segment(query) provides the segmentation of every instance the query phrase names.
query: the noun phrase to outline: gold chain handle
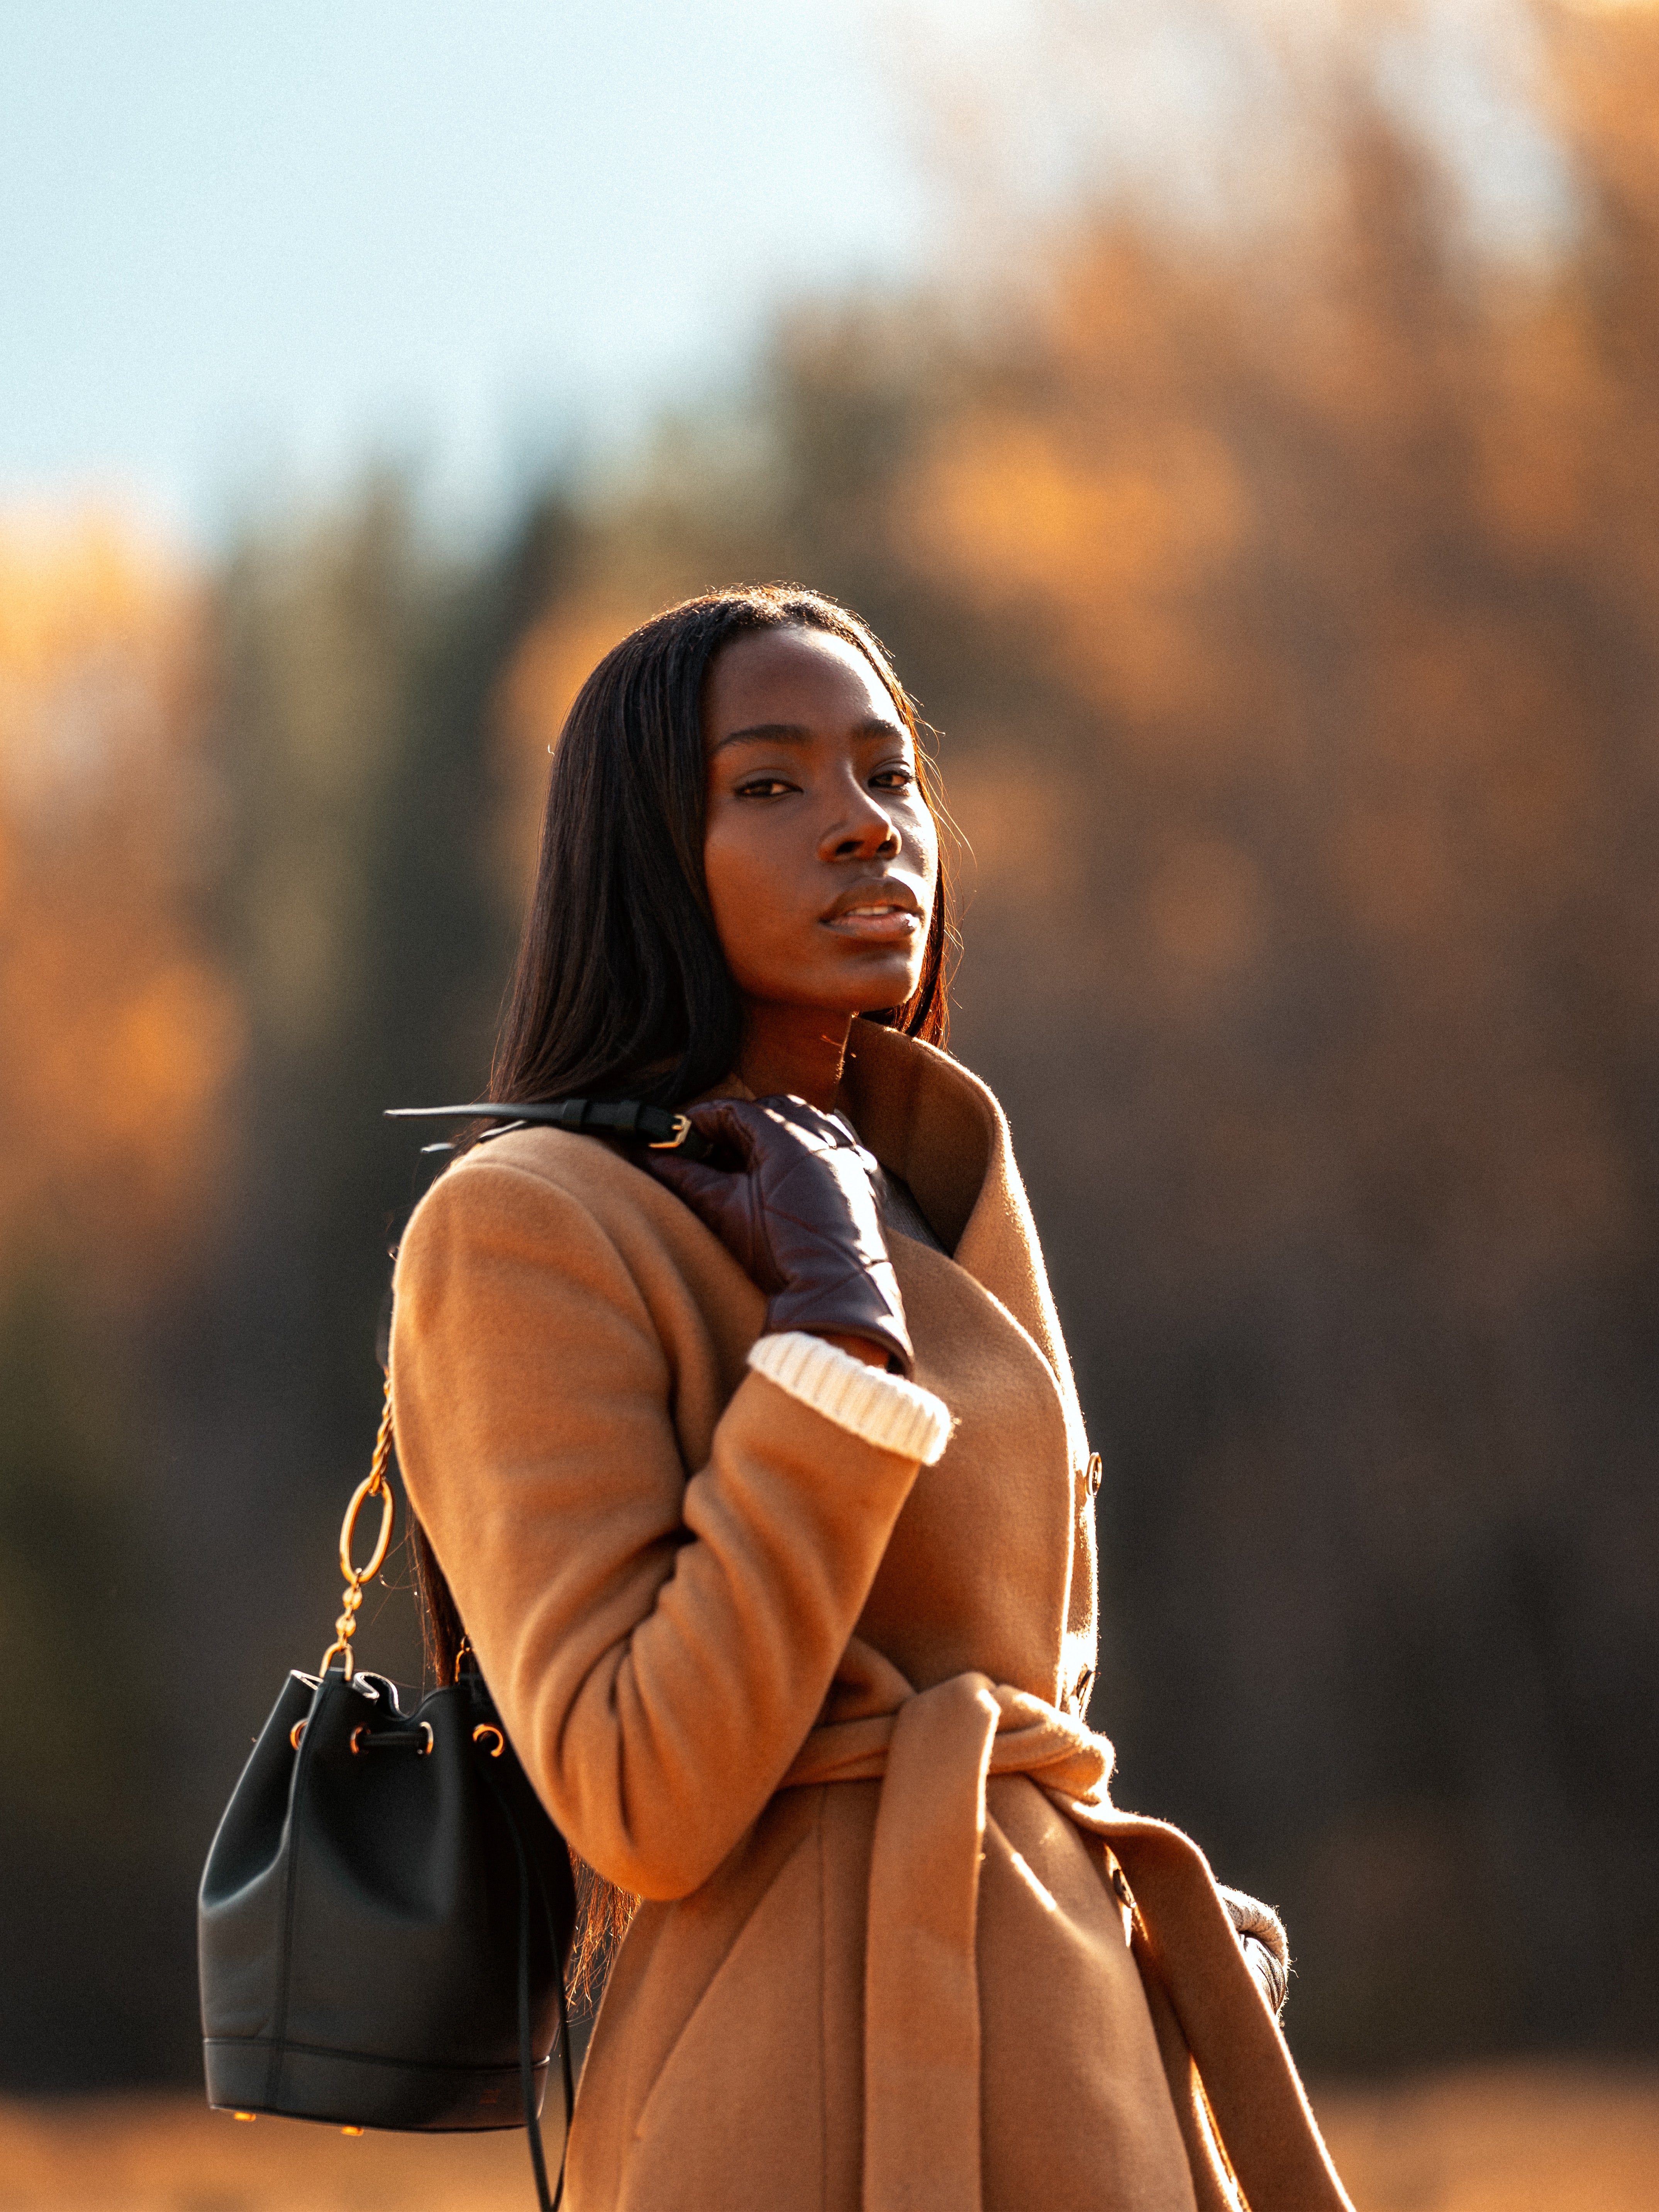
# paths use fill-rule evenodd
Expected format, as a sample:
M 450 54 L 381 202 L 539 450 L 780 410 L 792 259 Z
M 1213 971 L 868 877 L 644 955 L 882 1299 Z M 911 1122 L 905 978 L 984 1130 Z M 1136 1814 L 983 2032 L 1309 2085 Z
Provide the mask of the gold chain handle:
M 350 1680 L 353 1671 L 352 1640 L 362 1601 L 362 1585 L 378 1574 L 387 1555 L 395 1517 L 395 1500 L 386 1473 L 392 1444 L 392 1377 L 387 1373 L 382 1415 L 369 1474 L 355 1491 L 342 1522 L 339 1552 L 340 1565 L 345 1582 L 343 1610 L 336 1623 L 336 1640 L 324 1655 L 318 1671 L 324 1675 L 336 1656 L 343 1657 L 344 1679 Z M 351 1549 L 357 1516 L 366 1499 L 377 1496 L 381 1501 L 381 1523 L 372 1557 L 361 1570 L 353 1565 Z

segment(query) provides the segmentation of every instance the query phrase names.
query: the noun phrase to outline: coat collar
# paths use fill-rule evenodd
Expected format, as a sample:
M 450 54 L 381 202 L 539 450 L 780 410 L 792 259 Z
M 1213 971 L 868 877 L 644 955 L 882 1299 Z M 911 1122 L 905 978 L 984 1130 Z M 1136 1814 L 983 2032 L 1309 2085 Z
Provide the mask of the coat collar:
M 945 1053 L 878 1024 L 854 1020 L 841 1092 L 848 1117 L 882 1164 L 902 1177 L 957 1262 L 1000 1302 L 1033 1340 L 1053 1372 L 1063 1405 L 1074 1464 L 1086 1464 L 1088 1448 L 1072 1370 L 1027 1197 L 1016 1164 L 1006 1119 L 990 1089 Z

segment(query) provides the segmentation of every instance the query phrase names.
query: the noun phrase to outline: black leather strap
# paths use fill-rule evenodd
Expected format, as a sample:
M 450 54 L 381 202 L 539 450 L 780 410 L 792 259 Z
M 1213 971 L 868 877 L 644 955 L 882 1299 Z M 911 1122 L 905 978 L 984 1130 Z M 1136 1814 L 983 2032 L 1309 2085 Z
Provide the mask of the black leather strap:
M 684 1115 L 673 1109 L 635 1100 L 592 1100 L 575 1098 L 528 1103 L 483 1101 L 458 1105 L 386 1109 L 387 1118 L 504 1118 L 504 1127 L 487 1133 L 492 1138 L 527 1125 L 556 1127 L 577 1133 L 599 1133 L 629 1139 L 696 1160 L 706 1158 L 709 1147 Z
M 574 2084 L 562 1958 L 545 1886 L 538 1881 L 552 1953 L 559 2014 L 558 2039 L 565 2106 L 564 2134 L 556 2184 L 550 2195 L 540 2121 L 535 2094 L 535 2061 L 532 2034 L 530 1983 L 531 1950 L 531 1862 L 507 1795 L 486 1768 L 487 1777 L 514 1846 L 519 1875 L 518 2007 L 520 2075 L 526 2125 L 540 2212 L 559 2212 L 574 2111 Z

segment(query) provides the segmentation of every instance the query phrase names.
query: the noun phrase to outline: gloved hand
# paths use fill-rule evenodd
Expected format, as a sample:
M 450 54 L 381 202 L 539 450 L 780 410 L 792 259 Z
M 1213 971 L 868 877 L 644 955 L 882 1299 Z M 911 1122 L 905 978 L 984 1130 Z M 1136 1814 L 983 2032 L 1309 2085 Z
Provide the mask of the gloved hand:
M 1281 2014 L 1288 1994 L 1290 1964 L 1287 1933 L 1277 1913 L 1261 1901 L 1224 1885 L 1217 1885 L 1248 1962 L 1275 2017 Z
M 914 1354 L 865 1152 L 837 1121 L 793 1096 L 755 1101 L 719 1100 L 689 1109 L 692 1124 L 732 1167 L 690 1162 L 671 1152 L 645 1152 L 639 1164 L 697 1212 L 768 1297 L 766 1329 L 855 1336 L 875 1345 L 907 1378 L 913 1373 Z

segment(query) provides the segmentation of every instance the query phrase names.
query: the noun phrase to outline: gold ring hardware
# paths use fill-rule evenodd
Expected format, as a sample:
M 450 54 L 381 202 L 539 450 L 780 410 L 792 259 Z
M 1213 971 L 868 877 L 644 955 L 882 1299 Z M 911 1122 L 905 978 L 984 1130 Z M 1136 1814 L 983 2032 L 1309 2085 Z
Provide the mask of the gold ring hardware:
M 297 1752 L 300 1747 L 307 1724 L 306 1718 L 302 1718 L 295 1723 L 289 1733 L 290 1746 Z
M 367 1724 L 359 1724 L 353 1728 L 349 1738 L 349 1748 L 353 1755 L 358 1755 L 362 1748 L 361 1741 L 368 1732 Z
M 420 1729 L 424 1740 L 418 1748 L 418 1755 L 425 1756 L 430 1755 L 434 1747 L 434 1737 L 431 1724 L 422 1720 L 420 1723 Z
M 373 1579 L 383 1565 L 389 1547 L 395 1516 L 395 1499 L 380 1468 L 375 1468 L 358 1486 L 343 1517 L 340 1542 L 341 1571 L 349 1584 L 358 1584 Z M 350 1555 L 356 1522 L 363 1503 L 371 1496 L 379 1496 L 381 1502 L 381 1523 L 372 1556 L 362 1569 L 354 1568 Z
M 647 1141 L 647 1149 L 658 1150 L 677 1149 L 683 1144 L 692 1126 L 688 1115 L 678 1112 L 673 1117 L 672 1135 L 666 1139 Z
M 488 1754 L 492 1758 L 500 1758 L 504 1748 L 505 1740 L 501 1729 L 491 1723 L 481 1723 L 472 1730 L 472 1740 L 476 1742 L 481 1742 L 485 1737 L 492 1737 L 495 1740 Z
M 395 1500 L 386 1474 L 392 1442 L 392 1385 L 389 1371 L 386 1376 L 381 1419 L 369 1474 L 356 1490 L 343 1520 L 339 1549 L 340 1565 L 345 1582 L 342 1612 L 336 1623 L 336 1639 L 325 1653 L 318 1672 L 325 1674 L 334 1656 L 342 1656 L 343 1679 L 352 1680 L 354 1662 L 350 1642 L 355 1634 L 363 1583 L 379 1573 L 387 1555 L 395 1517 Z M 373 1495 L 381 1502 L 381 1524 L 371 1558 L 361 1570 L 352 1563 L 351 1548 L 356 1520 L 364 1502 Z

